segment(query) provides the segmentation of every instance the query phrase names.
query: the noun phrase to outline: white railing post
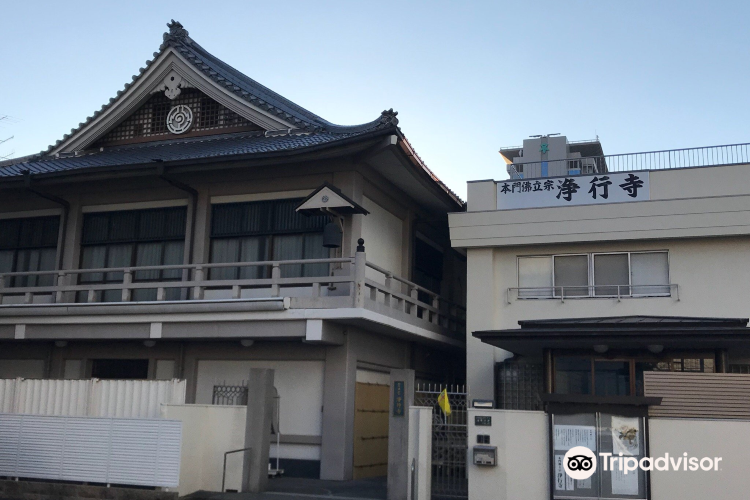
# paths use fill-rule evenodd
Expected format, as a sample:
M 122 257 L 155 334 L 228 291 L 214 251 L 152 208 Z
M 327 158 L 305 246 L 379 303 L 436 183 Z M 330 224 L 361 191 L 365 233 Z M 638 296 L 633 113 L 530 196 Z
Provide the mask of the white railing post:
M 435 324 L 439 324 L 440 309 L 440 305 L 438 296 L 437 295 L 433 295 L 432 300 L 432 307 L 436 309 L 436 310 L 433 314 L 432 323 Z
M 418 289 L 414 286 L 410 287 L 409 295 L 414 301 L 410 306 L 410 310 L 408 311 L 405 310 L 404 312 L 407 312 L 416 317 L 418 314 Z
M 123 272 L 123 288 L 121 294 L 121 302 L 130 302 L 131 298 L 131 290 L 128 286 L 133 283 L 133 275 L 132 270 L 128 269 Z
M 55 303 L 60 303 L 64 302 L 64 293 L 61 289 L 65 286 L 66 276 L 64 272 L 58 272 L 57 277 L 56 284 L 59 290 L 55 294 Z
M 95 301 L 96 295 L 96 291 L 93 289 L 89 289 L 91 290 L 88 290 L 87 298 L 87 302 L 90 303 L 96 302 Z
M 195 269 L 194 278 L 196 285 L 193 289 L 193 300 L 202 300 L 204 295 L 204 288 L 202 284 L 204 280 L 204 271 L 202 266 L 197 266 Z
M 271 296 L 276 297 L 280 296 L 280 285 L 278 281 L 281 277 L 281 272 L 279 262 L 273 262 L 272 267 L 271 279 L 272 277 Z
M 388 307 L 392 307 L 392 295 L 390 292 L 392 288 L 393 280 L 393 276 L 390 274 L 385 274 L 384 287 L 385 287 L 384 298 L 384 304 Z
M 354 287 L 354 307 L 363 308 L 365 303 L 365 297 L 366 287 L 365 283 L 366 265 L 366 257 L 364 245 L 364 240 L 360 237 L 355 255 L 354 270 Z
M 157 296 L 156 300 L 159 301 L 164 301 L 166 297 L 166 288 L 164 287 L 158 287 L 157 290 Z

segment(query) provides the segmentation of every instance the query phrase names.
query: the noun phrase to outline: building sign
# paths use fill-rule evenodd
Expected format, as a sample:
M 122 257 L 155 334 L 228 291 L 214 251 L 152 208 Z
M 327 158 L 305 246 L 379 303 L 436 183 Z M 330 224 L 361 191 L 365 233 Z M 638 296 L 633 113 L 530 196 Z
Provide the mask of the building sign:
M 393 416 L 404 416 L 404 407 L 405 403 L 404 396 L 404 381 L 394 381 L 393 390 Z
M 649 184 L 649 172 L 628 172 L 624 173 L 608 173 L 593 175 L 530 179 L 512 179 L 497 182 L 497 210 L 526 208 L 567 206 L 642 201 L 650 199 Z

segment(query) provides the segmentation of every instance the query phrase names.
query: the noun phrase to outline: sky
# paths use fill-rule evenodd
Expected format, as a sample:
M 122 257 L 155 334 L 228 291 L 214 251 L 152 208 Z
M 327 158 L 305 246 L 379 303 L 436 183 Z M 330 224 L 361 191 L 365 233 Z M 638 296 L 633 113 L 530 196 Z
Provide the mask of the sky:
M 344 125 L 370 122 L 385 109 L 397 110 L 402 130 L 427 165 L 465 200 L 467 180 L 507 178 L 499 148 L 519 145 L 531 134 L 561 133 L 572 140 L 600 139 L 607 154 L 750 142 L 745 112 L 750 104 L 750 32 L 747 28 L 750 2 L 636 1 L 405 1 L 208 1 L 46 2 L 5 2 L 0 40 L 0 108 L 0 140 L 14 136 L 0 147 L 0 156 L 20 156 L 39 152 L 70 131 L 123 88 L 158 48 L 170 18 L 180 21 L 200 45 L 247 75 L 329 121 Z

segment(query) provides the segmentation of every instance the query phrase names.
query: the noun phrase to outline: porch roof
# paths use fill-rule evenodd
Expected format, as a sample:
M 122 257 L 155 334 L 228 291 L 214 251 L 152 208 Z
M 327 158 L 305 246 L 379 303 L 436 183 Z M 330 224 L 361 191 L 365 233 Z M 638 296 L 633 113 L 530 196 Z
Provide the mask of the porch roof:
M 724 348 L 741 345 L 750 346 L 750 328 L 747 328 L 748 318 L 673 317 L 669 316 L 621 316 L 617 317 L 529 320 L 519 321 L 520 328 L 497 330 L 475 331 L 472 335 L 483 342 L 520 355 L 540 355 L 544 349 L 580 349 L 591 350 L 596 345 L 606 345 L 609 349 L 626 350 L 641 350 L 653 345 L 662 346 L 666 350 L 709 349 Z

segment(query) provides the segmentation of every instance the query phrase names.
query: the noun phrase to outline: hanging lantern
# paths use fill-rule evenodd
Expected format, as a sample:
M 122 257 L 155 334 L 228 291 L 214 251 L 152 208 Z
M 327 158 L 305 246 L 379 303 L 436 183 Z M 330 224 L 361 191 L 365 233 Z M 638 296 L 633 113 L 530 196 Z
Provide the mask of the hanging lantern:
M 338 224 L 334 222 L 330 222 L 324 226 L 323 233 L 323 246 L 327 248 L 340 248 L 342 241 L 342 233 L 340 228 Z

